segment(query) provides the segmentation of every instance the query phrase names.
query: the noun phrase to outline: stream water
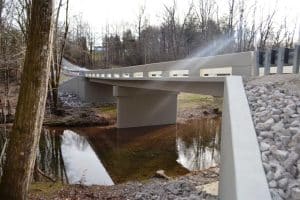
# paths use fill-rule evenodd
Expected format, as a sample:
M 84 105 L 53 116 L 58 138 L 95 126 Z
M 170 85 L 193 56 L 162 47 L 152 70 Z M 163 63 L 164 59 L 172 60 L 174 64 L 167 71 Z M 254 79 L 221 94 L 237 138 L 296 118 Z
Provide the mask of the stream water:
M 191 171 L 204 169 L 219 164 L 220 131 L 221 123 L 221 118 L 215 118 L 213 119 L 203 119 L 191 120 L 184 123 L 174 125 L 150 127 L 123 129 L 120 130 L 112 127 L 95 127 L 70 129 L 64 128 L 44 128 L 41 137 L 38 155 L 37 159 L 39 168 L 48 175 L 57 180 L 61 180 L 73 184 L 78 183 L 86 185 L 98 184 L 99 185 L 111 185 L 128 181 L 143 180 L 152 177 L 158 169 L 163 169 L 170 176 L 176 176 L 185 174 Z M 0 151 L 3 147 L 3 137 L 0 138 Z

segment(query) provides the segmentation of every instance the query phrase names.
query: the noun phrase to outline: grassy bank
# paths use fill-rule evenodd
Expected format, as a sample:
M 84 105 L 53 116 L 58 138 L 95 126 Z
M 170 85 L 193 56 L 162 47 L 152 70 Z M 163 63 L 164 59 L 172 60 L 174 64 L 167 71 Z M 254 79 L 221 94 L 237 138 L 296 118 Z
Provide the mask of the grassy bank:
M 195 108 L 209 109 L 210 108 L 217 108 L 220 110 L 222 110 L 222 98 L 218 98 L 206 95 L 195 94 L 189 93 L 180 93 L 178 96 L 178 109 Z

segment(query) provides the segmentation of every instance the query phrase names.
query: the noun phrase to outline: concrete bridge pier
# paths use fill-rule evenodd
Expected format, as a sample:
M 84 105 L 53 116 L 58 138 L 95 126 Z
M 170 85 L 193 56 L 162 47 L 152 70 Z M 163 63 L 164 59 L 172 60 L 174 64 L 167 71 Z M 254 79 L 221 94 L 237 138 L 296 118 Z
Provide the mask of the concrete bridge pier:
M 137 127 L 159 125 L 175 124 L 177 117 L 177 92 L 161 91 L 157 90 L 141 89 L 125 87 L 115 86 L 114 89 L 114 96 L 117 97 L 117 128 L 124 128 Z
M 113 95 L 113 86 L 111 85 L 104 84 L 93 82 L 90 81 L 90 80 L 83 77 L 76 77 L 65 82 L 59 86 L 59 91 L 62 92 L 66 92 L 75 94 L 79 97 L 81 101 L 88 103 L 113 103 L 117 101 Z

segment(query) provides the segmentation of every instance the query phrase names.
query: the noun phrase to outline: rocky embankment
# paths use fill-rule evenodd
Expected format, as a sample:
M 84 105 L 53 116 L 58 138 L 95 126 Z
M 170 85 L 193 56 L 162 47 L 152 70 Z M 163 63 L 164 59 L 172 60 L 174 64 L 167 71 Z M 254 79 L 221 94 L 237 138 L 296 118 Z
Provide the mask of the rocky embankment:
M 277 200 L 284 199 L 291 199 L 296 200 L 300 199 L 300 102 L 299 89 L 300 77 L 293 75 L 274 75 L 276 76 L 265 77 L 247 82 L 246 87 L 246 91 L 254 123 L 261 152 L 261 156 L 272 198 Z

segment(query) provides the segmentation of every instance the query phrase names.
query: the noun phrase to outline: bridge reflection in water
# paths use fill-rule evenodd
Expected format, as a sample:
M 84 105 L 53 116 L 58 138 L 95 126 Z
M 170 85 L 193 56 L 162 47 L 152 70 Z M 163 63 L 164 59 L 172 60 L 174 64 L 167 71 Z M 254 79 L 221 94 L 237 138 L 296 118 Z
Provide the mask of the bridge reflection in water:
M 220 127 L 220 118 L 204 119 L 191 120 L 185 123 L 174 125 L 125 129 L 107 128 L 100 127 L 80 128 L 71 130 L 57 129 L 45 129 L 40 144 L 40 151 L 38 159 L 40 168 L 49 174 L 58 177 L 65 182 L 87 184 L 110 185 L 114 183 L 120 183 L 132 180 L 143 180 L 152 177 L 157 170 L 164 169 L 169 176 L 174 176 L 186 174 L 190 171 L 198 170 L 217 165 L 219 161 Z

